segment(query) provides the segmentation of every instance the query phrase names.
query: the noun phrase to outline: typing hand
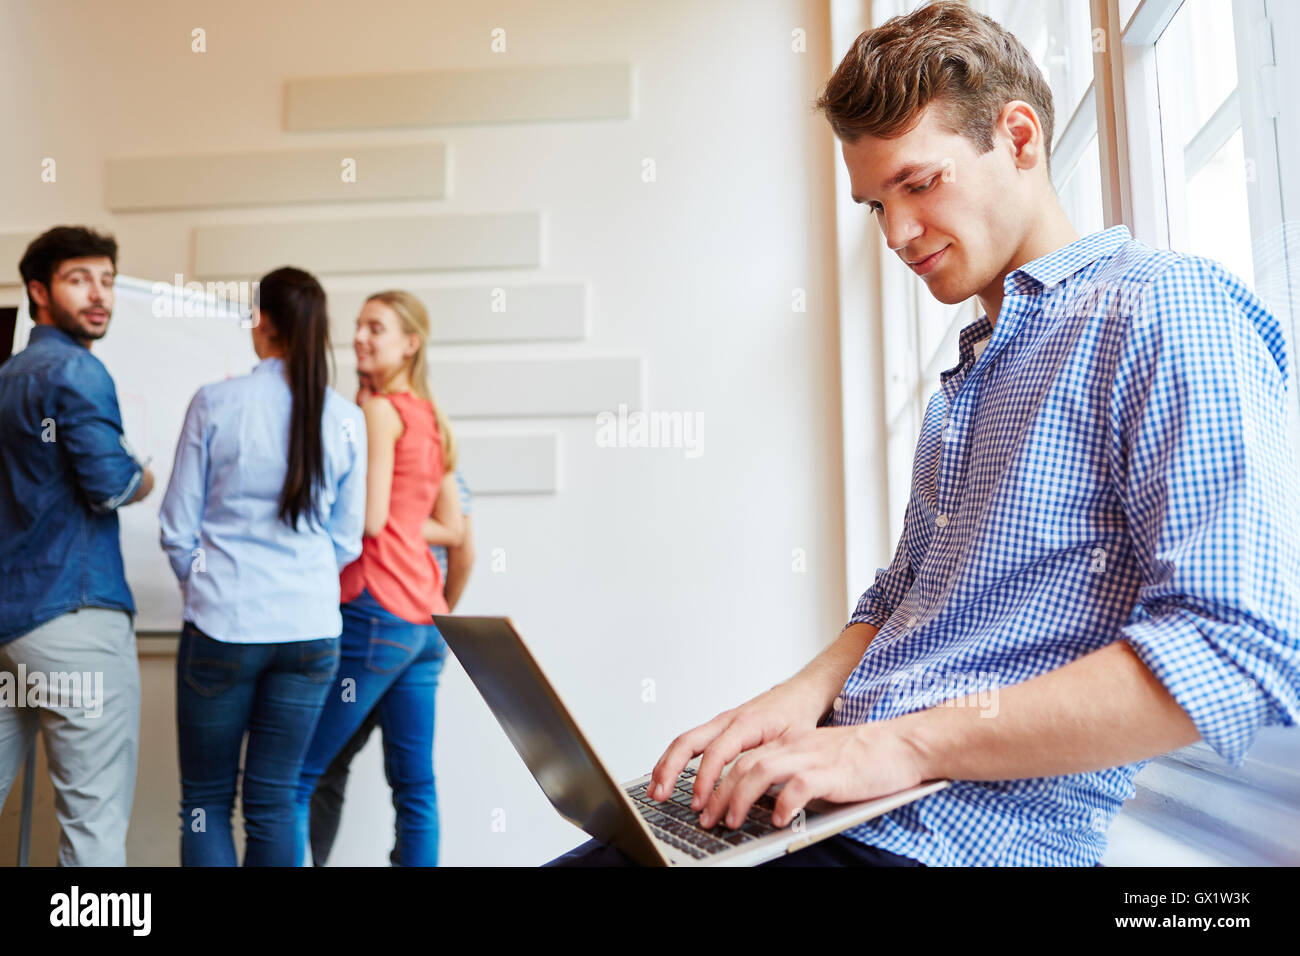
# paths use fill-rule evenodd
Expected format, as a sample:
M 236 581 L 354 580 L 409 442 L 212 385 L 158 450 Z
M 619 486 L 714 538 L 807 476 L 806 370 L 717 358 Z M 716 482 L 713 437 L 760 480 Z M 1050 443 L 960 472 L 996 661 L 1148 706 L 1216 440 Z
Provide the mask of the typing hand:
M 784 735 L 813 729 L 821 715 L 821 707 L 815 695 L 797 683 L 785 682 L 735 708 L 724 712 L 709 721 L 678 736 L 660 758 L 654 769 L 647 793 L 651 800 L 667 799 L 686 764 L 697 754 L 704 754 L 697 772 L 692 809 L 699 810 L 704 807 L 723 768 L 743 751 L 782 739 Z
M 733 830 L 744 821 L 753 803 L 775 784 L 785 784 L 777 798 L 771 821 L 777 826 L 786 826 L 807 803 L 818 798 L 838 803 L 854 802 L 892 794 L 923 782 L 920 755 L 899 736 L 890 720 L 849 726 L 791 730 L 740 757 L 710 797 L 701 815 L 700 826 L 707 828 L 720 820 Z

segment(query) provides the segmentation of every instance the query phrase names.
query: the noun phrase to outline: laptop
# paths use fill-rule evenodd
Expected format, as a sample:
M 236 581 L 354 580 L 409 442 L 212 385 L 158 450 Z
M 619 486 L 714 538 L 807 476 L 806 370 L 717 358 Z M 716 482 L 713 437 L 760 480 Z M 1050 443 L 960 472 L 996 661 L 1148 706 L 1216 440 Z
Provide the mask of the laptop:
M 720 822 L 708 830 L 699 827 L 698 814 L 689 807 L 699 755 L 687 764 L 670 799 L 659 801 L 646 797 L 650 774 L 618 784 L 597 755 L 508 618 L 434 615 L 433 620 L 553 806 L 563 817 L 597 839 L 615 847 L 639 864 L 652 866 L 755 865 L 802 848 L 949 786 L 950 780 L 932 780 L 900 792 L 849 805 L 814 800 L 785 828 L 772 825 L 771 813 L 782 784 L 775 785 L 758 799 L 740 828 L 733 831 Z

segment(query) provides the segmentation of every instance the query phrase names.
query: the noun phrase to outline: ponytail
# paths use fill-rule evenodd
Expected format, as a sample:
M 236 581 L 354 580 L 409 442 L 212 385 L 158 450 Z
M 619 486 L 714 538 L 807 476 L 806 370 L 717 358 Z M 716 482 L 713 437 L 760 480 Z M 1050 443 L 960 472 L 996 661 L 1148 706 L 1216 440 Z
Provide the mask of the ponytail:
M 285 266 L 270 273 L 259 282 L 258 301 L 263 317 L 268 319 L 281 342 L 292 396 L 287 471 L 280 495 L 278 517 L 296 531 L 299 518 L 306 515 L 310 527 L 316 516 L 320 490 L 324 483 L 324 454 L 322 436 L 322 418 L 329 376 L 329 341 L 325 294 L 318 281 L 306 271 Z

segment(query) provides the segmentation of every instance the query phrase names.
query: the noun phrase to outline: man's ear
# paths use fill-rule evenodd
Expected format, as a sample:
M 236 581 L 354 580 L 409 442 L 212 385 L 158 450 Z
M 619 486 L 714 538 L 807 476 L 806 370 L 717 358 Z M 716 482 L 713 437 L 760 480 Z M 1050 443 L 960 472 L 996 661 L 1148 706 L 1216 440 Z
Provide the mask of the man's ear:
M 47 288 L 43 283 L 38 280 L 33 279 L 28 282 L 27 287 L 28 297 L 32 304 L 44 308 L 48 308 L 49 304 L 49 293 Z
M 1043 161 L 1045 144 L 1043 132 L 1037 113 L 1030 104 L 1021 100 L 1014 100 L 1006 104 L 1000 117 L 999 125 L 1009 139 L 1013 150 L 1013 159 L 1020 168 L 1031 168 Z
M 42 310 L 48 311 L 50 303 L 49 289 L 41 281 L 33 279 L 27 283 L 27 290 L 29 301 L 29 308 L 30 318 L 35 321 Z

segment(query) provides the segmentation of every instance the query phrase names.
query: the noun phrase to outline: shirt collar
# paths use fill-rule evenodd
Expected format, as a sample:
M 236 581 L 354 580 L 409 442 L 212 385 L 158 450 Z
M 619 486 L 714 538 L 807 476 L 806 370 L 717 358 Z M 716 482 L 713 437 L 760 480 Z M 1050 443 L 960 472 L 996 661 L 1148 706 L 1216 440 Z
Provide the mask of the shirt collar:
M 261 360 L 253 369 L 253 373 L 268 372 L 273 372 L 283 374 L 284 366 L 283 360 L 277 356 L 272 356 Z
M 973 361 L 977 356 L 977 349 L 982 350 L 991 334 L 993 327 L 990 323 L 986 314 L 982 314 L 977 320 L 964 327 L 959 334 L 958 344 L 959 350 L 959 361 L 957 365 L 940 373 L 940 383 L 946 383 L 948 379 L 960 369 Z
M 28 338 L 29 343 L 40 341 L 47 338 L 56 339 L 62 339 L 68 343 L 84 348 L 85 346 L 77 339 L 59 327 L 52 325 L 37 324 L 33 326 L 29 333 Z
M 1029 293 L 1055 286 L 1099 259 L 1113 254 L 1133 237 L 1125 224 L 1119 224 L 1110 228 L 1089 234 L 1029 262 L 1008 274 L 1004 280 L 1004 296 Z M 985 313 L 979 319 L 963 328 L 959 336 L 959 362 L 953 367 L 940 373 L 940 379 L 943 384 L 960 369 L 975 360 L 991 338 L 993 328 Z
M 1127 225 L 1119 224 L 1110 228 L 1087 235 L 1027 263 L 1008 274 L 1004 280 L 1004 295 L 1036 291 L 1036 287 L 1051 287 L 1069 278 L 1098 259 L 1111 255 L 1132 238 Z

